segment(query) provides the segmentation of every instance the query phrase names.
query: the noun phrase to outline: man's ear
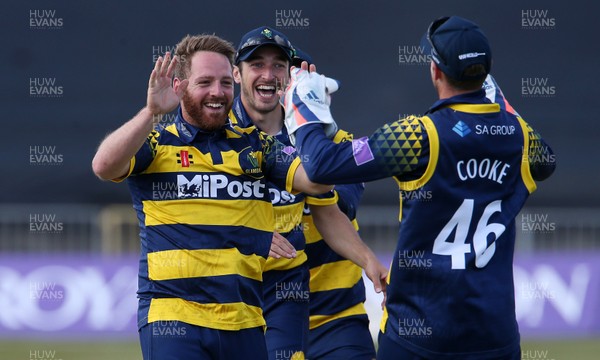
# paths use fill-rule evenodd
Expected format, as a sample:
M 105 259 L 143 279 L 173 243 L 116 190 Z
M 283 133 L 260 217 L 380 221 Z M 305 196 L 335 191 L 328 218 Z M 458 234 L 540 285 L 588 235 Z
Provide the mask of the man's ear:
M 233 73 L 234 81 L 238 84 L 242 83 L 241 82 L 241 72 L 240 68 L 236 65 L 234 65 L 233 68 Z
M 441 79 L 443 73 L 435 63 L 433 60 L 431 62 L 430 69 L 432 80 L 435 81 Z

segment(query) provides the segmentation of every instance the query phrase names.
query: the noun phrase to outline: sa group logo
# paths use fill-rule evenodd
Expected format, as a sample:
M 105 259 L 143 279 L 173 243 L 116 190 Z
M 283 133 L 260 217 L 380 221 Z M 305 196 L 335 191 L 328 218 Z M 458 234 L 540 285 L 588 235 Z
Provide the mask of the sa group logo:
M 475 126 L 475 133 L 479 135 L 494 135 L 492 136 L 501 135 L 499 136 L 506 135 L 511 135 L 515 134 L 515 126 L 511 125 L 489 125 L 491 126 L 483 125 L 479 125 L 479 124 Z
M 467 124 L 461 121 L 458 121 L 452 129 L 455 133 L 462 137 L 464 137 L 471 133 L 471 129 L 469 128 Z

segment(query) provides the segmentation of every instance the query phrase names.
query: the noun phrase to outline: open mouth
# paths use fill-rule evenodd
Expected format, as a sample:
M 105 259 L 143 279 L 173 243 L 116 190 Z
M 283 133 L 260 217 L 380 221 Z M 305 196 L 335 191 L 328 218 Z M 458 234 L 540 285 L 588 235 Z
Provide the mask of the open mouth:
M 262 98 L 269 99 L 273 98 L 276 94 L 276 86 L 274 85 L 259 85 L 255 88 L 257 92 Z
M 210 109 L 219 110 L 223 108 L 224 108 L 225 104 L 221 102 L 206 102 L 208 103 L 204 103 L 204 106 Z

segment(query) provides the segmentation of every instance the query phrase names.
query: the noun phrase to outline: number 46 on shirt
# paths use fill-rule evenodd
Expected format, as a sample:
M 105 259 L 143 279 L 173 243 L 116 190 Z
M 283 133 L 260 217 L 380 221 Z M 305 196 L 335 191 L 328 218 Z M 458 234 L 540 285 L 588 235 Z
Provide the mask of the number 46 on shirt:
M 432 254 L 451 256 L 452 269 L 465 269 L 465 254 L 471 252 L 471 244 L 465 243 L 473 217 L 474 199 L 465 199 L 453 216 L 444 227 L 434 241 Z M 505 230 L 505 225 L 498 223 L 488 223 L 491 216 L 496 212 L 501 212 L 501 200 L 496 200 L 487 205 L 481 217 L 478 222 L 473 238 L 473 246 L 475 254 L 475 265 L 479 268 L 484 268 L 495 253 L 495 240 L 498 239 Z M 487 244 L 487 236 L 492 233 L 496 236 L 489 246 Z M 453 241 L 447 241 L 452 233 L 456 229 Z

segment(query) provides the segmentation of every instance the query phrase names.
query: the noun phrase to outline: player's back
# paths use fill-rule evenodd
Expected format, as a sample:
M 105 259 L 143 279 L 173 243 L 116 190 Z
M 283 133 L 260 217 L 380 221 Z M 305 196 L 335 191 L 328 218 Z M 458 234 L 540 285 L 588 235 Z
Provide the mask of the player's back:
M 399 238 L 391 270 L 387 304 L 382 330 L 391 332 L 394 340 L 422 356 L 438 358 L 462 358 L 485 359 L 510 353 L 519 347 L 519 336 L 514 309 L 514 291 L 512 269 L 515 234 L 514 220 L 528 196 L 535 188 L 526 159 L 528 139 L 524 134 L 524 122 L 500 109 L 497 104 L 450 104 L 420 119 L 412 118 L 426 129 L 429 142 L 429 164 L 422 177 L 411 181 L 402 181 L 402 177 L 398 178 L 401 191 L 401 218 Z

